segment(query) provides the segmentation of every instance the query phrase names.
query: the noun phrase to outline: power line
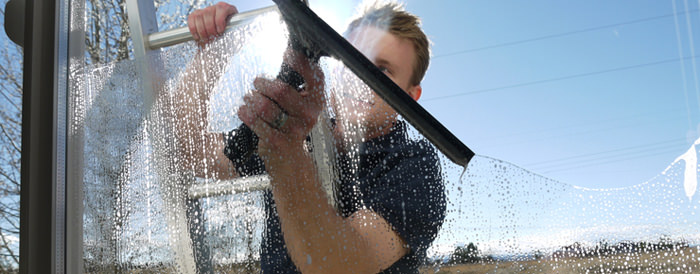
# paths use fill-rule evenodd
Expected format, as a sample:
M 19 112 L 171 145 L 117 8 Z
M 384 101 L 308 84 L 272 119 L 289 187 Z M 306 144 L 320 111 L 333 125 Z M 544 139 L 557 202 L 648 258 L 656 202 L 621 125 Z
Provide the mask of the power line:
M 499 87 L 475 90 L 448 95 L 424 99 L 423 101 L 431 101 L 444 99 L 462 96 L 488 92 L 514 88 L 545 83 L 566 80 L 590 76 L 627 70 L 650 66 L 659 65 L 669 63 L 678 62 L 682 60 L 693 59 L 697 56 L 689 56 L 682 58 L 676 58 L 640 64 L 609 69 L 565 76 L 546 79 L 503 86 Z
M 584 167 L 601 165 L 613 162 L 619 162 L 633 159 L 637 159 L 662 154 L 675 152 L 679 152 L 680 144 L 675 144 L 671 143 L 663 146 L 649 148 L 621 154 L 607 156 L 595 159 L 590 159 L 572 163 L 564 163 L 557 165 L 553 165 L 549 167 L 543 168 L 546 173 L 580 168 Z
M 491 45 L 489 46 L 463 50 L 445 54 L 434 56 L 431 59 L 438 59 L 444 57 L 452 56 L 467 53 L 486 50 L 496 48 L 509 46 L 536 41 L 550 39 L 581 33 L 593 31 L 626 25 L 639 23 L 661 19 L 673 16 L 677 16 L 677 14 L 686 13 L 689 17 L 689 13 L 694 13 L 698 11 L 698 9 L 694 9 L 692 10 L 688 10 L 657 16 L 644 18 L 625 22 L 601 26 L 555 34 L 542 36 L 533 38 L 509 42 Z
M 580 164 L 582 162 L 586 162 L 603 160 L 611 158 L 615 158 L 628 155 L 635 153 L 646 152 L 655 149 L 677 147 L 685 143 L 685 138 L 679 138 L 677 139 L 669 140 L 665 141 L 622 148 L 579 155 L 568 157 L 552 160 L 543 161 L 527 165 L 528 167 L 537 166 L 543 166 L 542 169 L 549 169 L 558 167 L 562 165 Z M 603 157 L 591 158 L 591 157 L 606 154 L 613 154 Z M 580 160 L 574 163 L 566 163 L 574 160 Z M 617 153 L 622 152 L 624 153 Z
M 553 134 L 546 137 L 541 138 L 534 140 L 517 139 L 517 141 L 511 142 L 498 142 L 498 146 L 508 146 L 527 143 L 532 143 L 546 140 L 567 138 L 571 136 L 581 137 L 587 135 L 597 134 L 610 131 L 621 130 L 628 128 L 639 127 L 637 126 L 652 124 L 651 122 L 647 121 L 642 121 L 644 122 L 628 123 L 621 125 L 612 125 L 601 128 L 594 130 L 582 129 L 578 131 L 572 132 L 568 132 L 561 134 Z M 655 121 L 653 124 L 671 120 L 672 122 L 678 119 L 675 117 L 667 117 L 667 118 Z
M 518 136 L 540 134 L 547 132 L 558 131 L 581 128 L 592 125 L 597 126 L 631 120 L 639 120 L 640 118 L 649 116 L 658 117 L 664 114 L 674 114 L 678 112 L 676 107 L 673 108 L 654 111 L 649 111 L 632 115 L 612 117 L 608 117 L 603 120 L 590 120 L 578 123 L 570 123 L 566 125 L 546 128 L 539 128 L 518 132 L 512 132 L 506 135 L 493 136 L 487 137 L 491 140 L 503 139 L 508 138 L 513 138 L 513 136 Z M 663 122 L 667 120 L 657 121 L 658 122 Z M 676 119 L 674 115 L 672 119 Z M 598 131 L 606 131 L 604 129 Z M 621 127 L 616 125 L 616 128 Z M 649 122 L 644 124 L 650 124 Z M 568 134 L 564 136 L 571 135 Z
M 634 153 L 634 156 L 626 155 L 631 157 L 617 157 L 609 158 L 612 160 L 600 162 L 598 161 L 588 164 L 582 165 L 578 165 L 556 169 L 543 171 L 544 174 L 564 171 L 586 167 L 603 165 L 605 164 L 624 161 L 632 159 L 637 159 L 655 156 L 663 154 L 670 153 L 676 151 L 676 149 L 667 149 L 660 151 L 657 149 L 652 150 L 644 151 L 643 152 L 652 152 L 654 153 L 643 154 L 642 152 L 636 153 Z

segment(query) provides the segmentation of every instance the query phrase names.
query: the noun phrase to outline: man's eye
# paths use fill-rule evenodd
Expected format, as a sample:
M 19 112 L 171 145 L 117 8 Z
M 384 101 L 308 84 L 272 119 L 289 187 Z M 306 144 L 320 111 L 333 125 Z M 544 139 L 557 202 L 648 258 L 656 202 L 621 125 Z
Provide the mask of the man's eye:
M 385 67 L 381 66 L 377 67 L 380 68 L 378 69 L 384 73 L 390 73 L 389 69 Z

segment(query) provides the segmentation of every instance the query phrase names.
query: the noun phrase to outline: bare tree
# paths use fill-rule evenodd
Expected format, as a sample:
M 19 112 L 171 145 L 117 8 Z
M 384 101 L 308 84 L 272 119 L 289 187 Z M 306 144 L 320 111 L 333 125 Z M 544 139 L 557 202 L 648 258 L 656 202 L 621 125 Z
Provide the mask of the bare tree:
M 6 273 L 16 271 L 19 260 L 18 256 L 19 221 L 20 171 L 21 143 L 21 120 L 22 98 L 22 49 L 5 37 L 2 41 L 0 47 L 0 153 L 0 161 L 0 272 Z M 4 9 L 7 1 L 3 0 L 1 3 L 3 22 L 5 14 Z
M 130 50 L 129 43 L 129 32 L 127 16 L 125 8 L 125 4 L 123 0 L 109 0 L 105 1 L 93 0 L 88 0 L 86 4 L 86 52 L 88 56 L 88 62 L 95 64 L 101 64 L 128 59 Z
M 0 41 L 0 145 L 0 223 L 0 273 L 16 272 L 19 260 L 19 217 L 22 104 L 22 48 L 3 37 Z M 100 186 L 96 196 L 85 195 L 85 203 L 89 205 L 98 205 L 102 208 L 86 208 L 84 219 L 86 239 L 106 243 L 102 245 L 86 246 L 85 255 L 86 270 L 94 270 L 112 272 L 120 272 L 124 266 L 120 265 L 120 249 L 118 239 L 123 228 L 127 223 L 132 209 L 124 205 L 124 201 L 120 200 L 124 193 L 125 181 L 121 174 L 125 171 L 121 168 L 97 169 L 90 175 L 93 180 L 84 182 L 86 188 Z M 133 58 L 125 0 L 87 0 L 85 7 L 85 67 L 93 68 L 112 64 Z M 155 0 L 158 24 L 162 30 L 185 26 L 187 15 L 194 10 L 210 3 L 200 0 L 179 0 L 175 1 Z M 247 219 L 245 226 L 245 235 L 235 235 L 246 237 L 245 243 L 249 262 L 254 261 L 253 233 L 256 227 Z M 0 11 L 4 18 L 4 8 L 7 0 L 0 0 Z M 124 158 L 117 161 L 129 161 Z M 107 150 L 99 153 L 109 153 Z
M 19 216 L 20 176 L 22 109 L 22 48 L 13 43 L 3 33 L 0 39 L 0 156 L 0 217 L 0 273 L 16 271 L 19 260 Z M 124 0 L 87 0 L 85 7 L 85 55 L 86 63 L 94 65 L 107 64 L 124 60 L 130 58 L 132 49 Z M 206 2 L 195 0 L 185 0 L 177 1 L 155 0 L 156 7 L 160 9 L 159 24 L 164 27 L 184 26 L 186 17 L 193 9 L 203 6 Z M 120 200 L 110 204 L 112 209 L 107 218 L 113 221 L 113 230 L 120 226 L 127 214 L 120 205 Z M 116 184 L 110 193 L 105 193 L 105 197 L 120 197 L 122 190 L 116 171 L 104 170 L 100 176 Z M 1 0 L 0 5 L 1 20 L 4 21 L 6 0 Z M 108 238 L 113 238 L 114 232 L 106 232 Z
M 102 163 L 86 163 L 86 171 L 90 178 L 85 181 L 85 196 L 87 208 L 85 214 L 85 234 L 93 241 L 85 246 L 86 270 L 114 272 L 123 272 L 124 249 L 120 246 L 123 232 L 132 215 L 132 208 L 125 204 L 125 189 L 130 181 L 124 176 L 125 168 L 124 163 L 129 162 L 128 140 L 121 136 L 115 138 L 115 131 L 128 135 L 136 129 L 137 121 L 116 121 L 109 117 L 110 113 L 96 113 L 106 125 L 98 127 L 87 133 L 93 136 L 86 136 L 87 143 L 86 152 L 94 157 L 102 159 Z M 86 15 L 85 32 L 86 63 L 89 67 L 96 68 L 107 65 L 112 67 L 116 63 L 133 58 L 131 39 L 125 0 L 87 0 L 85 8 Z M 157 19 L 162 30 L 186 24 L 186 16 L 194 9 L 205 3 L 185 0 L 178 1 L 155 0 Z M 129 93 L 132 91 L 119 90 L 124 87 L 114 82 L 119 80 L 110 79 L 105 82 L 105 87 L 99 88 L 103 94 L 108 93 Z M 94 102 L 108 112 L 113 106 L 113 102 Z M 115 149 L 118 155 L 115 159 L 114 154 Z M 95 139 L 100 139 L 96 144 Z
M 128 19 L 125 6 L 125 0 L 88 0 L 86 7 L 86 51 L 88 62 L 92 64 L 103 64 L 128 59 L 132 53 L 132 48 L 128 23 Z M 177 1 L 155 0 L 155 2 L 158 24 L 161 30 L 185 26 L 187 16 L 195 9 L 204 6 L 207 2 L 200 0 L 181 0 Z

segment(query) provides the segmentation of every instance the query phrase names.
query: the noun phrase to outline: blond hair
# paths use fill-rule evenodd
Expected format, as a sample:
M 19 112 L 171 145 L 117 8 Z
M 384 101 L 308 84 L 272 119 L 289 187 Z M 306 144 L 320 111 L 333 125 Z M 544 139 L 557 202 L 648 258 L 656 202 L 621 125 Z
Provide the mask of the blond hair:
M 346 35 L 359 27 L 370 26 L 385 30 L 399 38 L 406 39 L 413 44 L 415 52 L 415 61 L 413 65 L 413 70 L 411 78 L 411 85 L 419 85 L 429 67 L 430 51 L 430 42 L 420 26 L 421 23 L 418 17 L 405 11 L 403 5 L 394 2 L 380 3 L 376 2 L 365 7 L 364 11 L 360 17 L 355 19 L 349 24 Z

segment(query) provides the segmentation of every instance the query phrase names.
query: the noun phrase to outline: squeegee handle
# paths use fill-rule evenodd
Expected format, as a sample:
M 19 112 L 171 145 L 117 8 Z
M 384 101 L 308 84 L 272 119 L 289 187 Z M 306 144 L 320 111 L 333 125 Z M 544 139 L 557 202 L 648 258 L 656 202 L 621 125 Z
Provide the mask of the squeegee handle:
M 226 148 L 224 152 L 228 158 L 232 161 L 235 167 L 240 170 L 250 159 L 257 148 L 259 138 L 246 124 L 242 124 L 232 131 L 231 137 L 228 141 Z M 282 63 L 280 71 L 276 78 L 286 83 L 296 90 L 301 91 L 305 85 L 305 81 L 303 77 L 286 63 Z M 252 173 L 259 174 L 263 172 L 252 171 Z M 253 174 L 245 174 L 248 175 L 255 175 Z

